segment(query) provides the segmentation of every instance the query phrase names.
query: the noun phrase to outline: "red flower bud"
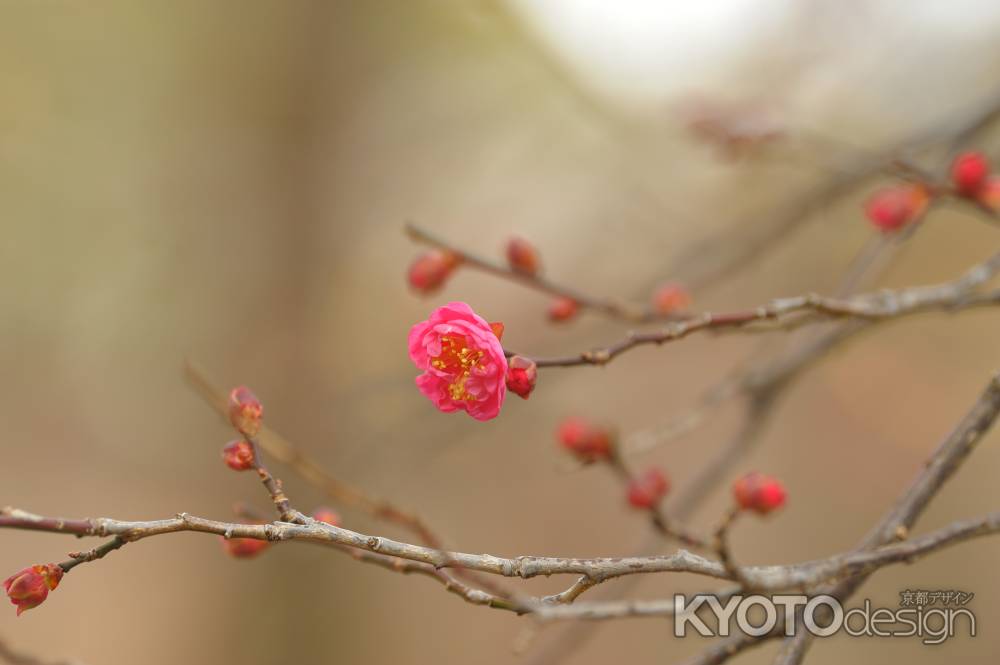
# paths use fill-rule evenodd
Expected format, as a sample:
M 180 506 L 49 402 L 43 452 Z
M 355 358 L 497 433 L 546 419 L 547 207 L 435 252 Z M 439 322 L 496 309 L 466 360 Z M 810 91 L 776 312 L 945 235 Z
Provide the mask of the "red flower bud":
M 509 239 L 506 249 L 506 254 L 509 265 L 514 270 L 525 275 L 534 276 L 540 271 L 540 260 L 539 255 L 535 247 L 525 240 L 516 236 Z
M 896 231 L 912 221 L 924 211 L 930 198 L 928 190 L 923 185 L 902 185 L 880 189 L 870 197 L 865 206 L 865 213 L 875 227 L 884 232 Z
M 643 509 L 653 509 L 667 493 L 670 488 L 669 480 L 663 471 L 656 467 L 651 467 L 640 475 L 630 480 L 627 490 L 627 497 L 629 504 L 636 508 Z
M 951 165 L 951 177 L 957 191 L 960 195 L 972 197 L 976 195 L 985 184 L 990 172 L 990 166 L 986 156 L 979 152 L 967 152 L 959 155 Z
M 230 421 L 237 431 L 249 437 L 255 436 L 260 430 L 263 412 L 263 408 L 260 402 L 250 389 L 244 386 L 238 386 L 231 391 L 229 401 L 229 415 Z
M 254 468 L 254 454 L 252 445 L 248 442 L 244 440 L 234 440 L 225 445 L 222 452 L 223 460 L 228 467 L 236 471 L 244 471 Z
M 682 285 L 675 283 L 666 283 L 657 288 L 652 297 L 652 303 L 654 308 L 658 313 L 666 315 L 671 314 L 686 309 L 691 305 L 692 299 L 689 293 Z
M 506 380 L 507 389 L 526 400 L 536 385 L 537 371 L 535 362 L 529 359 L 515 355 L 509 359 Z
M 548 311 L 549 319 L 557 322 L 562 321 L 566 321 L 573 318 L 577 314 L 579 307 L 577 302 L 567 297 L 558 297 L 551 302 Z
M 581 418 L 567 418 L 560 425 L 557 431 L 557 437 L 561 446 L 574 455 L 582 462 L 587 463 L 609 458 L 612 452 L 613 436 L 607 429 L 593 424 Z
M 238 538 L 240 537 L 228 538 L 222 537 L 223 548 L 227 554 L 235 558 L 242 559 L 247 559 L 255 557 L 265 550 L 270 546 L 270 542 L 266 540 L 262 540 L 251 538 Z
M 737 504 L 744 510 L 751 510 L 762 515 L 767 514 L 783 505 L 786 498 L 786 491 L 781 482 L 774 478 L 755 472 L 751 472 L 735 481 L 733 485 L 733 494 Z
M 58 564 L 38 564 L 24 569 L 6 579 L 3 584 L 5 590 L 12 604 L 17 605 L 17 615 L 20 616 L 22 612 L 36 607 L 45 601 L 50 590 L 56 589 L 65 571 Z
M 327 507 L 319 507 L 312 514 L 313 519 L 338 527 L 341 526 L 342 521 L 339 513 Z
M 434 249 L 419 255 L 408 268 L 407 279 L 410 286 L 413 290 L 423 295 L 430 294 L 440 289 L 460 262 L 460 258 L 452 251 Z

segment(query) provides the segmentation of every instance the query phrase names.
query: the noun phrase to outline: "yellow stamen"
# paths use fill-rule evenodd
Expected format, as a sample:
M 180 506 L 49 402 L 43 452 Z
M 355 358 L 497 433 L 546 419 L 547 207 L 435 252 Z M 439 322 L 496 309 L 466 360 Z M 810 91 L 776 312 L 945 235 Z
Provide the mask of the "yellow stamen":
M 457 401 L 476 401 L 475 397 L 468 393 L 465 388 L 466 383 L 473 369 L 482 367 L 481 361 L 485 353 L 481 350 L 468 348 L 466 337 L 457 335 L 444 335 L 441 339 L 442 352 L 431 360 L 432 367 L 447 373 L 453 377 L 448 389 L 450 397 Z

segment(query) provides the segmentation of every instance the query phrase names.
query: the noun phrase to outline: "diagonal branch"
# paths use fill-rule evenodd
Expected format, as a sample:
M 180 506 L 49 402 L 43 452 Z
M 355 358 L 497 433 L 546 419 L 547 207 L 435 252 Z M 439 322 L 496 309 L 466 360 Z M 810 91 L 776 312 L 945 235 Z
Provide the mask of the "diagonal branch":
M 630 331 L 622 340 L 605 347 L 569 356 L 532 359 L 538 367 L 565 367 L 585 365 L 604 365 L 623 353 L 641 346 L 660 345 L 682 339 L 692 334 L 705 331 L 718 332 L 736 329 L 753 330 L 762 325 L 765 330 L 786 330 L 828 319 L 855 319 L 873 323 L 930 311 L 952 312 L 973 308 L 1000 304 L 1000 290 L 977 294 L 977 288 L 992 279 L 1000 269 L 1000 252 L 986 261 L 971 268 L 957 279 L 941 284 L 875 292 L 844 299 L 813 294 L 779 299 L 752 309 L 721 313 L 706 313 L 672 323 L 657 331 L 645 332 Z
M 1000 412 L 1000 374 L 993 377 L 989 385 L 971 410 L 943 441 L 917 477 L 895 505 L 863 540 L 857 549 L 861 550 L 907 538 L 912 527 L 942 486 L 949 480 L 995 422 Z M 798 665 L 811 645 L 811 636 L 806 631 L 787 639 L 775 662 L 781 665 Z M 866 571 L 820 591 L 842 600 L 848 598 L 867 580 L 872 572 Z
M 587 294 L 575 288 L 553 282 L 541 276 L 524 273 L 466 250 L 458 248 L 413 223 L 407 223 L 404 228 L 407 235 L 416 242 L 440 249 L 446 250 L 460 259 L 461 264 L 495 276 L 553 296 L 567 298 L 584 308 L 600 312 L 612 318 L 620 319 L 636 323 L 661 319 L 668 319 L 673 317 L 659 315 L 649 308 L 612 299 L 601 298 Z

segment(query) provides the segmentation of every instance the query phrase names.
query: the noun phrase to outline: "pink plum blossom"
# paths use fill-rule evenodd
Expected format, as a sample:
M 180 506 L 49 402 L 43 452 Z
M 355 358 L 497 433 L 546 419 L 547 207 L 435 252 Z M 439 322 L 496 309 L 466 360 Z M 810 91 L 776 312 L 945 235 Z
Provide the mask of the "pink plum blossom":
M 490 420 L 498 415 L 505 398 L 507 362 L 495 327 L 479 316 L 465 302 L 451 302 L 433 311 L 428 319 L 412 326 L 408 339 L 410 357 L 417 367 L 425 372 L 415 379 L 418 389 L 443 412 L 465 411 L 474 418 L 481 421 Z

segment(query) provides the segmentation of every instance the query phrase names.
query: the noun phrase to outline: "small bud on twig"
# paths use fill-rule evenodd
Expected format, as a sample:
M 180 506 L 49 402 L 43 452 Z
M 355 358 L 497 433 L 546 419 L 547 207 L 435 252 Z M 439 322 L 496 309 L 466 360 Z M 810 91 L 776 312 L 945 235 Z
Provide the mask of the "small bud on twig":
M 658 287 L 655 291 L 652 298 L 652 304 L 655 310 L 659 313 L 665 315 L 673 314 L 686 309 L 691 305 L 692 299 L 689 292 L 685 289 L 683 285 L 676 283 L 665 283 Z
M 263 408 L 261 403 L 250 389 L 244 386 L 238 386 L 231 391 L 229 401 L 229 415 L 230 421 L 236 430 L 248 437 L 256 436 L 261 427 L 263 412 Z
M 579 306 L 577 302 L 570 298 L 562 296 L 555 299 L 551 302 L 548 311 L 548 316 L 551 321 L 558 322 L 567 321 L 575 317 L 578 312 Z
M 884 188 L 874 193 L 865 204 L 865 212 L 871 223 L 879 230 L 886 233 L 899 230 L 922 214 L 930 200 L 930 194 L 925 186 L 918 184 L 908 184 Z
M 571 453 L 584 463 L 590 463 L 602 459 L 610 459 L 612 453 L 613 437 L 610 431 L 600 426 L 591 423 L 581 418 L 567 418 L 560 425 L 557 431 L 557 437 L 560 445 Z
M 24 569 L 6 579 L 3 584 L 6 593 L 10 600 L 17 608 L 18 617 L 25 611 L 36 607 L 45 601 L 50 590 L 54 590 L 58 585 L 64 574 L 64 569 L 57 564 L 37 564 Z
M 779 508 L 786 502 L 786 491 L 781 482 L 774 478 L 755 472 L 750 472 L 733 483 L 733 495 L 740 508 L 744 510 L 750 510 L 765 515 Z
M 979 152 L 968 152 L 958 155 L 951 165 L 951 178 L 958 194 L 968 197 L 974 197 L 978 195 L 986 183 L 990 172 L 990 166 L 986 156 Z
M 537 368 L 535 362 L 524 357 L 515 355 L 509 359 L 506 380 L 507 389 L 525 399 L 527 399 L 535 387 L 537 376 Z
M 225 445 L 222 451 L 222 456 L 225 463 L 228 467 L 236 471 L 243 471 L 253 469 L 255 460 L 253 448 L 251 444 L 243 439 L 232 441 Z
M 416 292 L 422 295 L 432 294 L 441 288 L 461 261 L 456 253 L 444 250 L 436 249 L 424 253 L 418 256 L 409 267 L 407 275 L 407 280 L 411 288 Z
M 511 269 L 522 274 L 530 276 L 535 276 L 540 271 L 540 259 L 539 254 L 535 247 L 527 241 L 517 236 L 510 238 L 506 247 L 506 256 Z
M 665 473 L 659 467 L 650 467 L 637 477 L 632 478 L 629 482 L 627 490 L 627 500 L 631 506 L 641 509 L 650 509 L 655 507 L 670 489 L 670 482 Z

